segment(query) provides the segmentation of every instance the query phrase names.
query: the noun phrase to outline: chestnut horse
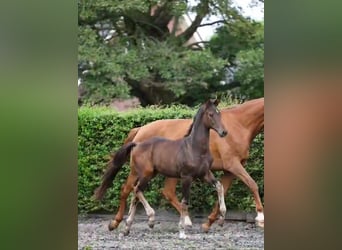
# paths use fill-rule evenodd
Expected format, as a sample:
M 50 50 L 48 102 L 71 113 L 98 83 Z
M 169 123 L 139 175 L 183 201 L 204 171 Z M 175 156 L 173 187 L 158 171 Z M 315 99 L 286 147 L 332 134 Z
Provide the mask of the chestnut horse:
M 249 155 L 249 150 L 251 143 L 255 137 L 264 128 L 264 98 L 260 98 L 245 102 L 232 108 L 226 108 L 221 110 L 222 121 L 229 132 L 229 135 L 223 139 L 218 137 L 216 133 L 210 134 L 210 148 L 214 161 L 211 167 L 211 171 L 224 171 L 224 175 L 220 178 L 226 194 L 236 176 L 252 191 L 256 206 L 257 216 L 255 220 L 259 226 L 264 226 L 264 217 L 263 208 L 256 183 L 246 171 L 244 165 Z M 144 141 L 154 136 L 161 136 L 173 140 L 181 138 L 186 134 L 187 130 L 191 123 L 191 119 L 170 119 L 168 120 L 161 120 L 155 121 L 141 127 L 131 129 L 124 143 Z M 117 213 L 115 217 L 108 226 L 109 230 L 117 228 L 123 218 L 125 210 L 127 197 L 133 189 L 136 178 L 135 174 L 131 171 L 127 179 L 125 184 L 122 185 L 120 197 L 120 205 Z M 178 179 L 174 178 L 166 178 L 164 188 L 162 192 L 165 198 L 181 213 L 181 205 L 178 200 L 175 192 Z M 217 202 L 208 218 L 208 221 L 202 225 L 204 231 L 208 231 L 210 227 L 215 221 L 220 211 Z M 131 162 L 131 169 L 135 168 Z
M 154 225 L 154 211 L 150 206 L 144 196 L 143 192 L 147 186 L 148 182 L 158 173 L 162 174 L 167 177 L 176 178 L 181 178 L 182 184 L 182 193 L 183 197 L 181 205 L 181 214 L 179 226 L 180 231 L 179 238 L 186 238 L 185 231 L 185 217 L 188 216 L 188 206 L 191 184 L 195 178 L 199 178 L 213 185 L 217 190 L 220 207 L 220 220 L 223 224 L 226 210 L 224 199 L 224 191 L 220 182 L 216 180 L 210 169 L 213 160 L 209 148 L 209 141 L 210 129 L 213 129 L 221 137 L 227 136 L 227 132 L 221 122 L 221 115 L 217 108 L 218 101 L 209 100 L 201 106 L 194 119 L 193 123 L 190 127 L 187 134 L 184 138 L 176 140 L 171 140 L 161 137 L 153 137 L 141 143 L 130 142 L 119 149 L 115 155 L 111 164 L 104 175 L 102 185 L 95 191 L 95 197 L 100 200 L 107 189 L 111 184 L 117 173 L 122 167 L 128 156 L 131 155 L 131 160 L 134 166 L 131 170 L 137 177 L 134 192 L 134 196 L 132 200 L 126 224 L 124 235 L 128 235 L 132 224 L 135 213 L 138 200 L 142 203 L 149 218 L 149 225 L 152 229 Z

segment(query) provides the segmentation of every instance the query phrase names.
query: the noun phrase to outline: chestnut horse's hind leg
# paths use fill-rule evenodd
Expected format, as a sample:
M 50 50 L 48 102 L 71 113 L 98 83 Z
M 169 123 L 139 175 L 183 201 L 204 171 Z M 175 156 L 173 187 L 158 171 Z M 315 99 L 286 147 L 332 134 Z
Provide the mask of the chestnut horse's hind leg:
M 138 198 L 134 195 L 132 198 L 128 215 L 128 218 L 126 220 L 126 227 L 124 232 L 124 236 L 127 236 L 129 234 L 131 226 L 133 222 L 136 211 L 137 204 L 138 202 Z
M 178 199 L 176 195 L 176 187 L 178 180 L 179 179 L 173 178 L 166 178 L 165 181 L 164 188 L 162 191 L 162 193 L 166 199 L 170 202 L 172 206 L 174 206 L 179 213 L 180 215 L 182 211 L 182 206 Z M 185 226 L 191 227 L 192 225 L 191 219 L 190 219 L 189 215 L 185 215 L 184 220 Z
M 218 200 L 215 204 L 213 209 L 211 213 L 208 217 L 208 221 L 207 222 L 202 224 L 202 229 L 207 233 L 212 224 L 216 221 L 217 217 L 219 214 L 219 205 Z M 224 191 L 224 197 L 231 185 L 234 178 L 234 175 L 229 172 L 225 172 L 223 176 L 221 177 L 220 181 L 223 187 Z
M 115 217 L 114 216 L 114 220 L 111 220 L 108 226 L 108 228 L 111 232 L 114 229 L 116 229 L 122 220 L 123 218 L 126 206 L 126 201 L 131 191 L 132 191 L 137 179 L 136 173 L 131 169 L 130 173 L 127 179 L 125 184 L 122 185 L 120 197 L 120 202 L 119 209 Z

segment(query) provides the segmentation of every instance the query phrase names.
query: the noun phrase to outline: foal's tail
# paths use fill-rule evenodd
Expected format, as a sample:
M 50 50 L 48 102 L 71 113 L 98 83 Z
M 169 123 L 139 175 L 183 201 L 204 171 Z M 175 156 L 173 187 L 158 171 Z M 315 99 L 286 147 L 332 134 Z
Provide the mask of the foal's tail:
M 122 167 L 126 161 L 132 150 L 136 145 L 136 143 L 132 142 L 128 142 L 130 143 L 126 144 L 119 149 L 116 153 L 116 154 L 112 156 L 108 164 L 108 167 L 103 177 L 102 178 L 102 182 L 100 186 L 95 190 L 94 197 L 95 199 L 100 200 L 102 199 L 107 189 L 112 186 L 114 178 L 118 172 Z

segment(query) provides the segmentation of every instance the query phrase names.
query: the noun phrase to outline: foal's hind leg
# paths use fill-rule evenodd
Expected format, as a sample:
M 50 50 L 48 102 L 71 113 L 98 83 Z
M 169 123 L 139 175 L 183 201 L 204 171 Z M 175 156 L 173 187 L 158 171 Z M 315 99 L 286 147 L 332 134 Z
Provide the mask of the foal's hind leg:
M 147 215 L 149 219 L 148 220 L 148 224 L 151 229 L 154 227 L 155 217 L 155 212 L 154 210 L 149 204 L 145 198 L 142 192 L 141 191 L 137 191 L 136 194 L 140 201 L 143 205 L 145 209 Z
M 126 202 L 127 198 L 132 190 L 136 182 L 137 178 L 136 172 L 132 169 L 131 169 L 130 173 L 126 181 L 126 183 L 122 185 L 120 197 L 120 202 L 119 209 L 113 220 L 111 220 L 108 226 L 108 228 L 111 232 L 114 228 L 115 230 L 119 225 L 123 218 L 126 206 Z
M 216 189 L 218 196 L 219 207 L 220 215 L 218 224 L 222 226 L 224 222 L 226 211 L 226 207 L 224 197 L 224 190 L 222 184 L 218 181 L 215 178 L 211 171 L 209 170 L 203 179 L 207 182 L 213 185 Z M 203 229 L 207 232 L 206 228 Z
M 154 173 L 152 168 L 151 171 L 145 170 L 144 175 L 145 173 L 145 177 L 141 178 L 139 181 L 139 182 L 135 188 L 135 193 L 138 198 L 143 205 L 145 209 L 146 213 L 148 217 L 148 224 L 150 228 L 153 228 L 154 226 L 155 216 L 155 212 L 154 210 L 149 204 L 145 198 L 143 194 L 143 192 L 146 188 L 149 181 L 153 178 L 155 174 Z
M 128 218 L 126 220 L 126 227 L 124 232 L 124 236 L 127 236 L 129 234 L 131 226 L 133 222 L 134 217 L 136 212 L 137 202 L 138 204 L 138 198 L 134 195 L 132 198 L 128 215 Z

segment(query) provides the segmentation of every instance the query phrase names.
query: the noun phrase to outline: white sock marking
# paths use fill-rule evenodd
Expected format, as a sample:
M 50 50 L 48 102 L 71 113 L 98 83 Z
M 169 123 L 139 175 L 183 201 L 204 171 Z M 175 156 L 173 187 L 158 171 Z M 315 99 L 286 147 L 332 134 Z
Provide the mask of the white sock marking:
M 257 217 L 254 219 L 257 221 L 262 221 L 260 222 L 264 221 L 264 213 L 262 212 L 257 212 Z
M 181 239 L 186 239 L 187 236 L 186 235 L 184 231 L 185 230 L 180 230 L 179 237 Z
M 184 218 L 184 222 L 185 226 L 192 226 L 192 223 L 189 216 L 187 214 Z

